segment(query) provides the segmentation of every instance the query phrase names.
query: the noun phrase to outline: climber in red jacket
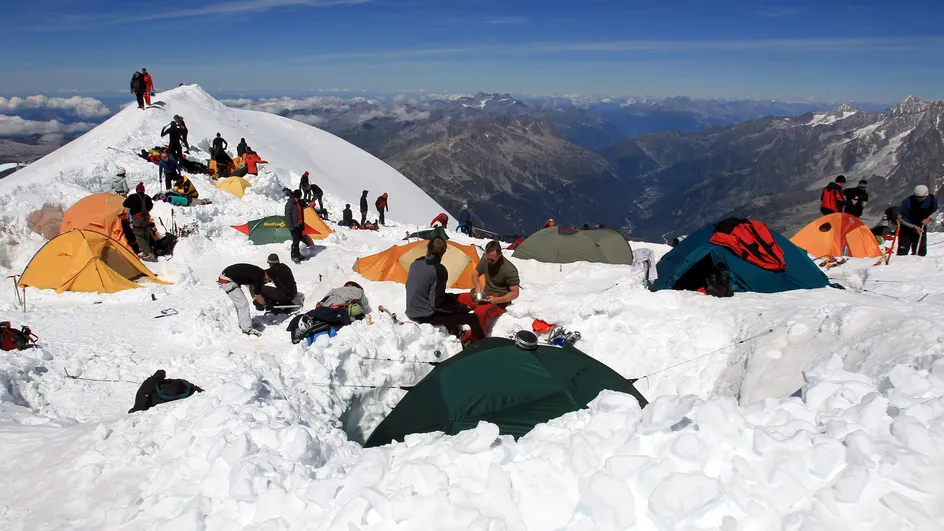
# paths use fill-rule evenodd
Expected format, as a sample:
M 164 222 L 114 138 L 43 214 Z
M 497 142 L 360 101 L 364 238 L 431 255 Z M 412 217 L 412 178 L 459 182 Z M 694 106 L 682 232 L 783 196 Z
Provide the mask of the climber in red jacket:
M 839 175 L 834 182 L 829 183 L 824 189 L 821 195 L 821 205 L 820 209 L 822 214 L 825 215 L 842 212 L 846 203 L 843 188 L 846 181 L 844 175 Z
M 441 224 L 444 229 L 447 228 L 448 223 L 449 219 L 446 213 L 441 213 L 435 217 L 430 223 L 430 227 L 434 227 L 437 223 Z

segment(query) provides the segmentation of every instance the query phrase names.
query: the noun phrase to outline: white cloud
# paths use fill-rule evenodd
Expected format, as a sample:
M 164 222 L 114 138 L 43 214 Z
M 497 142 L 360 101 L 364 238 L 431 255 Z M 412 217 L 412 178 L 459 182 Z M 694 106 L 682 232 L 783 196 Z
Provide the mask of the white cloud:
M 227 106 L 284 115 L 296 120 L 316 126 L 320 126 L 330 122 L 351 124 L 363 122 L 374 118 L 383 117 L 404 121 L 424 120 L 429 118 L 430 112 L 413 107 L 423 100 L 435 99 L 427 95 L 423 95 L 421 100 L 399 93 L 387 99 L 356 97 L 345 98 L 333 96 L 317 96 L 302 98 L 283 97 L 279 98 L 265 98 L 254 100 L 244 98 L 227 100 L 220 100 Z
M 42 121 L 26 120 L 17 116 L 0 115 L 0 137 L 6 137 L 23 136 L 36 134 L 47 135 L 52 135 L 83 132 L 90 130 L 95 124 L 82 122 L 66 124 L 56 120 Z
M 49 97 L 42 95 L 33 95 L 25 98 L 17 97 L 8 98 L 0 97 L 0 113 L 15 114 L 28 110 L 39 109 L 62 111 L 68 111 L 83 119 L 103 118 L 110 115 L 111 111 L 101 102 L 94 98 L 75 96 L 67 98 Z
M 501 16 L 497 17 L 493 17 L 485 19 L 485 24 L 502 25 L 509 25 L 522 24 L 527 23 L 529 19 L 523 16 Z

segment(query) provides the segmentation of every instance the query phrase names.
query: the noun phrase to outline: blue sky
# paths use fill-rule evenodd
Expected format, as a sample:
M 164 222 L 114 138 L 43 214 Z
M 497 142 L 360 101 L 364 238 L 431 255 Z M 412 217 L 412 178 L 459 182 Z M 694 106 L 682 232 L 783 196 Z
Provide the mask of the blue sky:
M 131 73 L 143 65 L 151 71 L 158 86 L 168 88 L 180 82 L 196 83 L 216 92 L 293 92 L 342 88 L 393 92 L 423 89 L 433 91 L 638 95 L 744 98 L 806 98 L 893 102 L 912 94 L 924 98 L 944 98 L 944 3 L 939 1 L 749 2 L 743 0 L 635 2 L 628 0 L 431 1 L 365 0 L 170 0 L 154 4 L 96 0 L 33 0 L 5 5 L 5 28 L 0 38 L 0 57 L 0 94 L 48 91 L 108 92 L 125 90 Z

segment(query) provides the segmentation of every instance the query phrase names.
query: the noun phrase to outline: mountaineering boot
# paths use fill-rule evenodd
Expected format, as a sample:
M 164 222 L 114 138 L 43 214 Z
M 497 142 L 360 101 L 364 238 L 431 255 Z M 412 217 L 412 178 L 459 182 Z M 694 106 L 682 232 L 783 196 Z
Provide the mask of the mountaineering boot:
M 142 261 L 149 262 L 158 262 L 157 258 L 152 254 L 145 254 L 141 256 Z
M 244 330 L 243 333 L 250 336 L 261 336 L 261 334 L 258 330 L 254 329 L 250 329 L 248 330 Z

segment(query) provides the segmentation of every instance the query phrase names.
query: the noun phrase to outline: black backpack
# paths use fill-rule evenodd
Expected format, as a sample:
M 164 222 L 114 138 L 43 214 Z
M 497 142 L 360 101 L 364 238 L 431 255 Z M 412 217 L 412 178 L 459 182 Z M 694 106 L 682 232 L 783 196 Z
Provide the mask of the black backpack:
M 37 338 L 32 332 L 30 328 L 25 325 L 19 330 L 13 328 L 10 322 L 0 322 L 0 348 L 6 351 L 27 349 L 33 347 Z

